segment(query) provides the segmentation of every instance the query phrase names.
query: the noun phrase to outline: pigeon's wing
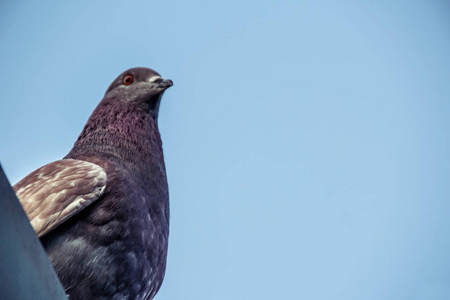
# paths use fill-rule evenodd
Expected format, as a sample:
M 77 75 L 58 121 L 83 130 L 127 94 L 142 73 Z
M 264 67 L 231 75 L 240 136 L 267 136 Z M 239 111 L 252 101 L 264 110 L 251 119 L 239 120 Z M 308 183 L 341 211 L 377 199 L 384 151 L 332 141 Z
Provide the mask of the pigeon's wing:
M 13 187 L 36 233 L 40 237 L 49 232 L 71 217 L 79 212 L 99 198 L 103 193 L 106 186 L 107 177 L 105 171 L 99 166 L 95 164 L 79 160 L 71 159 L 62 159 L 46 165 L 38 169 L 27 176 L 19 182 Z

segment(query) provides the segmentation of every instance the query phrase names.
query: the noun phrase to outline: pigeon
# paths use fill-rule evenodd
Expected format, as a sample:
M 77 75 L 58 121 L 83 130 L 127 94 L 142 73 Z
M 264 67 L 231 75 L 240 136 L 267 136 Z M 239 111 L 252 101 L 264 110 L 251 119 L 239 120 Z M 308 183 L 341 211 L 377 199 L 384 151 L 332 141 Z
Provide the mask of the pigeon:
M 64 158 L 41 167 L 24 178 L 13 187 L 63 286 L 69 299 L 152 299 L 158 291 L 164 278 L 168 246 L 169 222 L 169 193 L 161 139 L 158 127 L 158 115 L 161 98 L 166 89 L 173 85 L 171 80 L 162 78 L 160 74 L 150 68 L 132 68 L 119 75 L 110 85 L 101 101 L 95 109 L 73 147 Z

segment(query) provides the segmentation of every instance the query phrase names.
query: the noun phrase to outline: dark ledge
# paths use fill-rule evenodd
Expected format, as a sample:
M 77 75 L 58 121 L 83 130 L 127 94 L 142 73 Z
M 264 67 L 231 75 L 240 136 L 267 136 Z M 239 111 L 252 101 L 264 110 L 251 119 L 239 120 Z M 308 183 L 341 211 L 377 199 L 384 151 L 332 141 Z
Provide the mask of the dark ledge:
M 48 259 L 46 254 L 14 192 L 0 165 L 0 299 L 41 300 L 55 299 L 68 300 L 54 270 Z

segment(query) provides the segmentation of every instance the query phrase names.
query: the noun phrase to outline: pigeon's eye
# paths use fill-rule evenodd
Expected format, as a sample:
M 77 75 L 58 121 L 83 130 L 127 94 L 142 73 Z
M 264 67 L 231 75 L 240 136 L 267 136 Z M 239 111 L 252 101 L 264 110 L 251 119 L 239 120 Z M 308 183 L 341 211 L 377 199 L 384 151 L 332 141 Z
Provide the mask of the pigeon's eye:
M 129 84 L 133 83 L 133 76 L 131 75 L 126 75 L 123 80 L 123 83 L 126 85 L 131 85 Z

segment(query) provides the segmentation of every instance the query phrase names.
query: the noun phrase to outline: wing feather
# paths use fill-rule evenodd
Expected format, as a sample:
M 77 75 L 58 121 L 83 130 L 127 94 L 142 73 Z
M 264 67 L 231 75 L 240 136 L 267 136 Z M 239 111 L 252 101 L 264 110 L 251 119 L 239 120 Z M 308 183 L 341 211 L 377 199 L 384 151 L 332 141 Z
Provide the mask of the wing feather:
M 53 162 L 42 167 L 31 173 L 19 182 L 13 187 L 37 235 L 41 237 L 52 230 L 71 217 L 79 212 L 99 198 L 103 193 L 106 186 L 107 177 L 105 171 L 98 165 L 84 161 L 71 159 L 64 159 Z

